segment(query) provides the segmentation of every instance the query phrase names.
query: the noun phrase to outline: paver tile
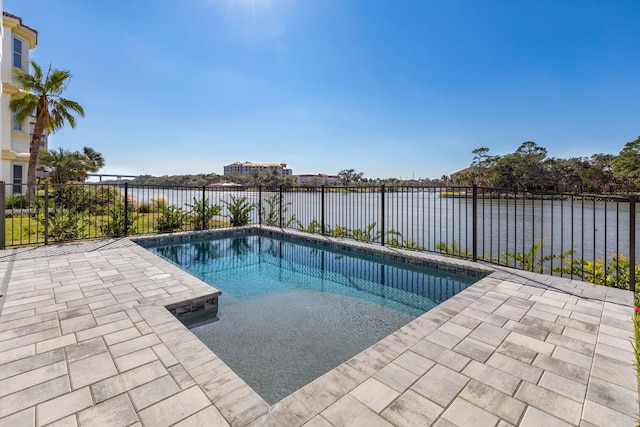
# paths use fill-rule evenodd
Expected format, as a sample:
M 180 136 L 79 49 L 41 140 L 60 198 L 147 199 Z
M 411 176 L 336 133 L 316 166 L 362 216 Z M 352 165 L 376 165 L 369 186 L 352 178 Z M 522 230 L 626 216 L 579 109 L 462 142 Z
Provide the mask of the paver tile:
M 550 332 L 546 340 L 547 343 L 553 344 L 559 347 L 563 347 L 589 356 L 593 355 L 595 347 L 595 344 L 586 343 L 586 342 L 563 335 L 558 335 Z
M 468 377 L 472 378 L 489 385 L 509 395 L 513 394 L 520 383 L 521 379 L 511 374 L 473 360 L 463 371 L 462 373 Z
M 538 427 L 542 426 L 565 427 L 571 427 L 572 425 L 534 407 L 532 406 L 527 407 L 527 408 L 521 423 L 518 425 L 521 427 Z
M 300 389 L 274 405 L 269 409 L 269 413 L 273 417 L 273 421 L 276 421 L 281 424 L 286 425 L 289 420 L 293 421 L 292 425 L 305 423 L 325 409 L 325 406 L 322 405 L 304 389 Z
M 487 365 L 505 372 L 532 383 L 537 383 L 541 376 L 543 371 L 542 369 L 504 355 L 500 353 L 494 353 L 486 362 Z
M 444 409 L 412 390 L 405 392 L 387 408 L 382 412 L 381 416 L 396 426 L 424 426 L 431 425 L 444 410 Z
M 180 390 L 171 377 L 167 375 L 154 380 L 128 391 L 133 403 L 138 411 L 145 408 L 179 392 Z
M 35 427 L 35 407 L 29 407 L 29 408 L 0 419 L 0 427 Z
M 118 369 L 121 373 L 137 367 L 151 362 L 158 359 L 156 355 L 151 348 L 144 348 L 144 349 L 131 353 L 125 355 L 114 359 L 114 361 Z
M 459 343 L 453 350 L 458 353 L 480 362 L 484 362 L 492 355 L 496 348 L 495 346 L 492 346 L 483 342 L 470 337 L 468 337 Z
M 64 351 L 66 353 L 68 362 L 73 362 L 102 353 L 107 352 L 107 348 L 102 338 L 98 337 L 93 339 L 65 347 Z
M 81 388 L 117 374 L 117 370 L 109 353 L 101 353 L 96 355 L 87 357 L 74 362 L 69 363 L 69 374 L 71 379 L 71 383 L 74 390 Z
M 4 417 L 33 406 L 50 399 L 64 394 L 70 392 L 69 379 L 65 376 L 57 378 L 8 395 L 0 398 L 0 418 Z
M 95 401 L 100 402 L 154 380 L 163 376 L 167 375 L 167 372 L 159 361 L 155 361 L 144 365 L 140 366 L 115 376 L 111 376 L 99 382 L 94 382 L 91 388 Z
M 8 395 L 16 392 L 51 380 L 67 374 L 67 366 L 64 360 L 26 371 L 17 375 L 9 377 L 0 381 L 0 397 Z
M 55 349 L 68 346 L 76 343 L 76 338 L 74 334 L 69 334 L 36 343 L 36 353 L 40 354 Z
M 229 424 L 215 407 L 209 406 L 174 425 L 176 427 L 200 427 L 209 425 L 210 426 L 217 426 L 222 427 L 229 426 Z M 273 424 L 274 427 L 279 427 L 279 424 Z
M 378 380 L 397 391 L 402 393 L 414 383 L 418 379 L 418 375 L 403 368 L 395 363 L 391 363 L 374 375 L 374 378 Z
M 631 426 L 635 425 L 638 418 L 638 416 L 633 417 L 621 412 L 615 410 L 599 403 L 587 399 L 584 404 L 583 420 L 595 426 Z
M 587 386 L 577 381 L 572 380 L 549 371 L 545 371 L 540 380 L 538 385 L 547 389 L 581 403 L 584 401 L 587 388 Z
M 448 349 L 431 342 L 424 340 L 414 346 L 411 350 L 425 357 L 450 368 L 456 371 L 460 371 L 468 364 L 471 359 L 467 357 L 454 352 Z
M 587 399 L 605 406 L 613 410 L 619 411 L 636 418 L 638 417 L 638 392 L 635 390 L 630 390 L 595 377 L 590 380 L 587 391 Z
M 558 346 L 554 351 L 552 357 L 554 358 L 573 365 L 581 367 L 581 368 L 590 370 L 593 360 L 591 356 L 587 355 L 562 347 Z
M 78 413 L 79 426 L 98 426 L 121 427 L 129 426 L 135 423 L 139 420 L 134 408 L 126 394 L 122 394 L 111 399 L 107 400 L 89 408 L 83 410 Z
M 37 418 L 39 426 L 45 425 L 61 419 L 80 411 L 93 405 L 93 401 L 88 386 L 37 405 Z
M 114 323 L 109 323 L 91 328 L 86 329 L 76 332 L 76 337 L 79 342 L 88 340 L 97 337 L 102 336 L 121 330 L 133 327 L 133 323 L 129 319 L 125 319 Z
M 206 396 L 199 387 L 193 387 L 157 403 L 139 412 L 140 419 L 146 425 L 150 425 L 159 427 L 172 425 L 188 417 L 197 413 L 211 404 L 210 400 Z
M 78 417 L 74 414 L 53 422 L 47 425 L 47 427 L 78 427 L 77 418 Z M 135 426 L 135 424 L 130 426 L 131 427 L 142 427 L 140 426 Z
M 541 353 L 550 356 L 552 353 L 555 347 L 553 344 L 547 343 L 538 339 L 516 332 L 511 332 L 505 339 L 503 344 L 513 344 L 518 346 L 523 347 L 536 353 Z
M 469 380 L 468 377 L 441 365 L 436 365 L 417 381 L 410 389 L 429 399 L 442 407 L 446 407 L 464 387 Z
M 56 349 L 51 351 L 28 357 L 23 357 L 8 363 L 0 365 L 0 380 L 20 374 L 25 373 L 38 368 L 65 360 L 64 351 L 61 349 Z
M 391 425 L 353 397 L 347 395 L 328 408 L 321 414 L 323 418 L 327 419 L 334 427 L 391 427 Z
M 125 329 L 105 335 L 103 338 L 106 344 L 110 346 L 117 344 L 121 342 L 126 341 L 139 337 L 140 335 L 137 328 L 133 327 Z
M 451 422 L 455 425 L 465 426 L 484 427 L 482 426 L 492 427 L 496 425 L 499 419 L 494 415 L 472 404 L 461 398 L 457 398 L 442 415 L 443 418 Z
M 403 368 L 417 375 L 422 375 L 436 363 L 412 351 L 407 351 L 398 357 L 394 362 L 394 363 Z
M 36 344 L 27 344 L 27 345 L 10 349 L 6 351 L 0 351 L 0 365 L 6 364 L 18 360 L 31 356 L 36 354 L 35 351 Z M 0 350 L 4 350 L 1 347 Z
M 462 391 L 459 396 L 478 407 L 483 409 L 515 425 L 520 419 L 525 409 L 526 405 L 522 402 L 513 398 L 509 395 L 505 394 L 490 386 L 472 379 Z
M 117 357 L 131 353 L 144 348 L 151 347 L 160 343 L 161 343 L 160 339 L 154 334 L 149 334 L 151 335 L 146 335 L 135 338 L 109 346 L 109 349 L 113 357 Z
M 399 396 L 399 392 L 372 377 L 353 390 L 350 394 L 364 404 L 373 411 L 378 414 Z
M 573 425 L 578 425 L 579 423 L 582 411 L 582 404 L 579 403 L 553 392 L 529 383 L 525 381 L 515 395 L 516 398 L 523 401 L 532 406 L 542 410 Z

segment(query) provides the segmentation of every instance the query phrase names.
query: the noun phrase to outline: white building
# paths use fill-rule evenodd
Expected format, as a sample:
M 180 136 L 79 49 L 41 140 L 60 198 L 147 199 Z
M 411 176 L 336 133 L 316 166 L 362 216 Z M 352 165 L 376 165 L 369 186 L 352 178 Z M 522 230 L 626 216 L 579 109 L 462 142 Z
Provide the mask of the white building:
M 301 185 L 318 185 L 337 186 L 342 184 L 341 179 L 337 176 L 333 175 L 321 174 L 303 174 L 299 175 L 295 175 L 298 177 L 298 183 Z
M 231 174 L 242 174 L 253 175 L 254 173 L 266 170 L 269 171 L 276 171 L 283 177 L 292 176 L 292 170 L 288 168 L 286 163 L 254 163 L 246 161 L 244 162 L 237 162 L 224 166 L 224 170 L 223 174 L 227 176 Z
M 26 183 L 29 155 L 29 146 L 35 118 L 31 117 L 22 123 L 15 123 L 9 104 L 12 97 L 19 96 L 20 89 L 16 84 L 13 70 L 17 68 L 29 72 L 29 51 L 37 46 L 37 30 L 24 25 L 21 18 L 3 11 L 2 16 L 2 23 L 0 35 L 2 50 L 0 58 L 1 91 L 0 104 L 0 145 L 1 151 L 0 174 L 0 180 L 5 182 L 14 184 L 13 188 L 9 189 L 9 193 L 24 192 L 20 185 Z M 41 144 L 41 149 L 47 149 L 47 139 L 45 135 Z

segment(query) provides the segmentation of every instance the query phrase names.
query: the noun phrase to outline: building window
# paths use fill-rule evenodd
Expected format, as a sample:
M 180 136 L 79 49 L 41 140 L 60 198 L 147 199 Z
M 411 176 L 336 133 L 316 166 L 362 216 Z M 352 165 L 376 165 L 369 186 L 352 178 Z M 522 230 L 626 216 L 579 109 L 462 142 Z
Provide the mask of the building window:
M 12 169 L 13 175 L 12 179 L 13 187 L 13 194 L 22 194 L 23 172 L 23 165 L 14 164 Z
M 12 116 L 13 127 L 12 128 L 17 131 L 22 131 L 22 123 L 16 120 L 16 113 L 14 112 Z
M 23 42 L 21 39 L 14 37 L 13 40 L 13 66 L 20 69 L 23 69 L 22 63 L 23 51 Z

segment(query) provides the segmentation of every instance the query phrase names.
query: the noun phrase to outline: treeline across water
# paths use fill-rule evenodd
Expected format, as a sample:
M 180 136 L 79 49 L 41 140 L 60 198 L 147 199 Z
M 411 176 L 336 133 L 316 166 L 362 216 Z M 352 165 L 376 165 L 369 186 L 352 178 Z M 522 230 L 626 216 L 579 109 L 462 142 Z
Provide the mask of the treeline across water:
M 470 167 L 443 179 L 458 185 L 477 185 L 523 191 L 549 191 L 564 192 L 607 193 L 636 192 L 640 191 L 640 136 L 635 140 L 627 143 L 618 155 L 600 153 L 587 157 L 574 157 L 566 159 L 547 157 L 547 150 L 530 141 L 522 143 L 513 154 L 501 155 L 491 155 L 486 147 L 477 148 L 472 153 L 474 157 Z

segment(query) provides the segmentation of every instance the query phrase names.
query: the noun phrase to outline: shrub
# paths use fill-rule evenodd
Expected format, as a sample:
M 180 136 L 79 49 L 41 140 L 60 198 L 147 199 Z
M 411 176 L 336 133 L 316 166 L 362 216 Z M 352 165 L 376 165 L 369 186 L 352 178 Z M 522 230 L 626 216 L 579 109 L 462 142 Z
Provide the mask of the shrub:
M 51 195 L 55 202 L 55 205 L 70 210 L 77 212 L 84 212 L 93 215 L 101 215 L 105 214 L 111 205 L 122 202 L 123 196 L 119 188 L 115 186 L 99 185 L 101 186 L 85 185 L 69 184 L 65 185 L 52 186 Z
M 29 207 L 29 203 L 27 199 L 26 195 L 20 194 L 16 194 L 14 195 L 8 195 L 5 200 L 5 207 L 8 209 L 25 209 Z
M 208 228 L 214 217 L 221 214 L 221 206 L 217 205 L 209 205 L 209 199 L 199 200 L 194 197 L 193 200 L 193 204 L 186 204 L 187 207 L 191 208 L 189 219 L 194 230 L 200 230 Z
M 286 219 L 286 214 L 291 203 L 286 203 L 281 207 L 281 203 L 279 195 L 273 195 L 264 199 L 267 206 L 263 206 L 261 213 L 263 223 L 268 226 L 280 227 L 280 212 L 282 212 L 283 218 L 282 227 L 287 228 L 297 222 L 296 216 L 293 215 Z
M 230 220 L 231 225 L 235 227 L 240 226 L 244 226 L 249 224 L 250 220 L 249 216 L 255 207 L 255 205 L 248 202 L 245 196 L 237 198 L 238 197 L 231 196 L 231 201 L 223 201 L 229 212 L 227 216 Z
M 160 210 L 161 214 L 157 219 L 157 231 L 160 233 L 167 233 L 179 230 L 183 227 L 184 222 L 185 218 L 185 214 L 181 208 L 174 206 L 166 206 Z
M 114 205 L 110 206 L 106 214 L 108 217 L 107 222 L 100 224 L 100 229 L 103 234 L 110 237 L 121 237 L 126 235 L 128 230 L 130 232 L 134 231 L 134 224 L 138 217 L 133 212 L 133 204 L 128 204 L 126 210 L 127 214 L 125 219 L 125 207 L 124 203 L 119 203 Z
M 584 278 L 583 280 L 600 285 L 616 287 L 626 289 L 630 287 L 629 280 L 630 264 L 623 253 L 618 257 L 612 256 L 606 264 L 603 259 L 598 259 L 594 262 L 579 259 L 569 260 L 565 260 L 565 266 L 553 268 L 555 272 L 560 272 Z M 640 277 L 640 265 L 636 265 L 636 277 Z
M 48 234 L 51 239 L 58 241 L 65 241 L 78 239 L 82 235 L 86 228 L 86 225 L 82 219 L 81 214 L 69 209 L 63 209 L 48 215 Z M 42 225 L 45 226 L 45 219 L 44 214 L 40 214 L 39 219 Z

